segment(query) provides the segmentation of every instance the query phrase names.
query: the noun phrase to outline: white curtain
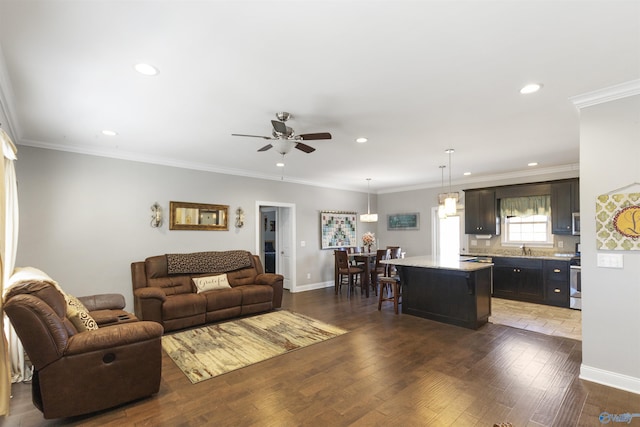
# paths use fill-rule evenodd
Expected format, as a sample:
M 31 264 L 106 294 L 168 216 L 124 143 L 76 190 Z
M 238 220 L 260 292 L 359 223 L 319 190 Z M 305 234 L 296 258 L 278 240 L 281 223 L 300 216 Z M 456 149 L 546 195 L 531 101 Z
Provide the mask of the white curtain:
M 17 158 L 17 149 L 4 130 L 0 129 L 0 142 L 2 146 L 3 156 L 0 190 L 0 261 L 1 273 L 0 277 L 3 292 L 7 282 L 13 271 L 16 257 L 18 237 L 18 205 L 17 186 L 14 163 Z M 0 324 L 4 333 L 0 345 L 0 415 L 8 414 L 11 389 L 11 382 L 22 381 L 31 379 L 31 371 L 26 367 L 23 348 L 8 320 L 3 314 L 0 318 Z

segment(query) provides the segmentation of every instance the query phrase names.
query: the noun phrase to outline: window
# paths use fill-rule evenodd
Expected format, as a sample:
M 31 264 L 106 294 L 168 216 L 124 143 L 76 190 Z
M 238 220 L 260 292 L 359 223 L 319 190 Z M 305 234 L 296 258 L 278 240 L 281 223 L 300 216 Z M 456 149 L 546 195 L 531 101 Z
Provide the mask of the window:
M 504 231 L 502 235 L 502 243 L 506 245 L 513 245 L 530 244 L 544 246 L 549 245 L 553 245 L 553 240 L 551 224 L 550 195 L 538 196 L 511 198 L 501 199 L 500 203 L 501 207 L 501 219 Z

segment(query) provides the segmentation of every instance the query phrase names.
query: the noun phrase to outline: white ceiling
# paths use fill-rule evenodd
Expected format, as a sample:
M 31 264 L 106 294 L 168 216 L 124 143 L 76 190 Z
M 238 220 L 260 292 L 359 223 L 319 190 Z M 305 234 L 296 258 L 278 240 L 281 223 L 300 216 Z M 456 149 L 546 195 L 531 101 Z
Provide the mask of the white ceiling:
M 493 177 L 536 174 L 526 163 L 539 162 L 538 171 L 576 168 L 579 158 L 579 115 L 569 97 L 640 78 L 640 1 L 632 1 L 240 1 L 120 1 L 0 0 L 0 97 L 8 123 L 1 124 L 21 144 L 280 180 L 284 171 L 274 165 L 281 159 L 277 151 L 257 152 L 266 140 L 231 136 L 232 132 L 269 136 L 276 111 L 289 111 L 294 117 L 288 124 L 298 133 L 331 132 L 333 140 L 307 142 L 318 150 L 309 155 L 295 149 L 285 157 L 284 180 L 366 191 L 366 178 L 371 178 L 371 191 L 380 192 L 413 187 L 441 185 L 441 166 L 449 163 L 444 149 L 455 148 L 451 170 L 454 183 L 478 182 Z M 145 77 L 132 70 L 137 62 L 153 63 L 161 71 L 156 77 Z M 518 90 L 529 81 L 544 84 L 542 91 L 524 97 Z M 101 135 L 103 128 L 119 132 L 114 138 Z M 360 135 L 370 139 L 365 145 L 353 141 Z

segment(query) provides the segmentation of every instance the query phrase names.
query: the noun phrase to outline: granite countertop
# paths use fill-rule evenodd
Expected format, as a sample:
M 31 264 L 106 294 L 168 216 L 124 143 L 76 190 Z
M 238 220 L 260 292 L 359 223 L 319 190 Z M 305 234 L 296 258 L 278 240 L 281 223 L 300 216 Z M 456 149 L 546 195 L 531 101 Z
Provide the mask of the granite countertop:
M 492 263 L 470 261 L 476 258 L 472 256 L 448 257 L 444 258 L 431 256 L 416 256 L 399 259 L 383 260 L 381 263 L 399 266 L 406 266 L 439 269 L 465 271 L 475 271 L 492 267 Z
M 572 257 L 577 256 L 573 253 L 558 253 L 552 254 L 530 255 L 499 254 L 495 253 L 480 253 L 476 254 L 464 254 L 460 257 L 489 257 L 512 258 L 539 259 L 548 260 L 553 260 L 570 261 Z

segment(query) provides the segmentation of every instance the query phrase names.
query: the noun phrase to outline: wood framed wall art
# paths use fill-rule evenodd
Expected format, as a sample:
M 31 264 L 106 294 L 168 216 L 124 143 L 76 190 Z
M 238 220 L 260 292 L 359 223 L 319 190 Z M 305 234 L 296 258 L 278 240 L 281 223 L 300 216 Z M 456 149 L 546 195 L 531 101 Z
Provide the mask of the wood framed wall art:
M 228 231 L 228 205 L 203 204 L 199 203 L 179 202 L 170 201 L 170 221 L 169 230 L 189 230 Z

